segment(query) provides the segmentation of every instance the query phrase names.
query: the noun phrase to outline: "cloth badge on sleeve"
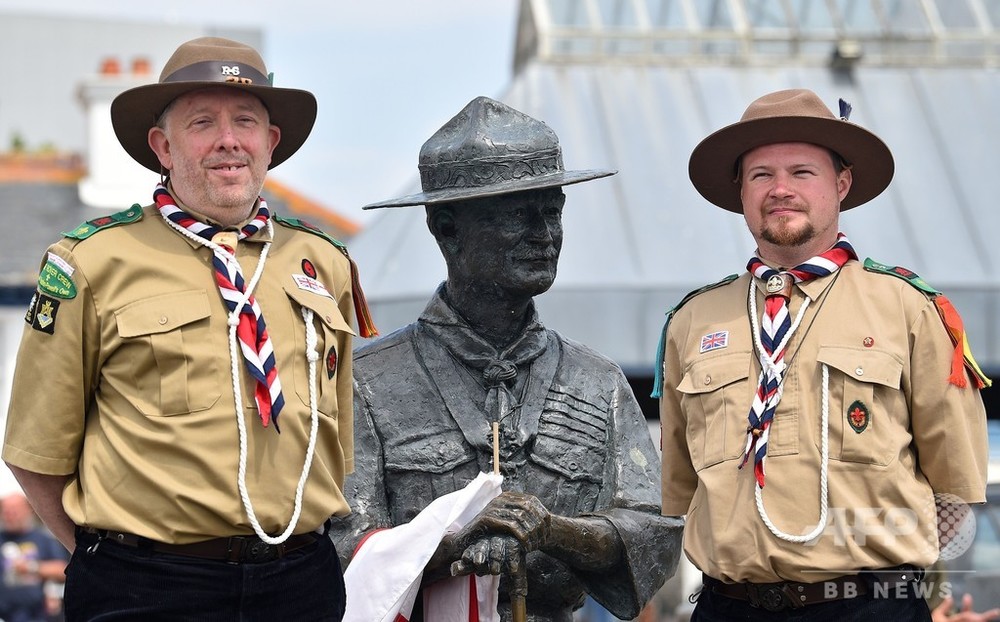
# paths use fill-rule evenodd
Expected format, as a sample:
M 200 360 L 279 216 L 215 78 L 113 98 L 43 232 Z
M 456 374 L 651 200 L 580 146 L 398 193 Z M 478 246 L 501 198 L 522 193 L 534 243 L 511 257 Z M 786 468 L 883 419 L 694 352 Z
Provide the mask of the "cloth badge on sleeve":
M 867 428 L 871 421 L 871 413 L 862 401 L 856 400 L 848 407 L 847 414 L 848 421 L 851 427 L 856 433 L 860 434 Z
M 704 353 L 712 350 L 724 348 L 728 346 L 729 330 L 724 331 L 720 331 L 708 334 L 701 338 L 700 353 Z
M 74 268 L 67 262 L 56 254 L 49 252 L 46 262 L 39 273 L 38 286 L 41 291 L 56 297 L 66 299 L 73 299 L 77 294 L 77 290 L 72 278 Z
M 41 332 L 49 334 L 54 334 L 55 324 L 60 302 L 56 299 L 39 293 L 32 321 L 32 328 Z
M 327 368 L 328 379 L 332 379 L 334 377 L 337 367 L 337 363 L 338 359 L 335 347 L 331 346 L 326 357 L 326 370 Z
M 301 263 L 301 267 L 306 276 L 310 277 L 315 279 L 317 276 L 317 272 L 312 262 L 308 259 L 303 258 Z
M 299 289 L 310 292 L 330 298 L 333 298 L 324 285 L 316 279 L 303 274 L 293 274 L 292 277 Z
M 24 319 L 27 324 L 32 324 L 33 322 L 36 309 L 36 304 L 39 293 L 35 291 L 29 303 Z

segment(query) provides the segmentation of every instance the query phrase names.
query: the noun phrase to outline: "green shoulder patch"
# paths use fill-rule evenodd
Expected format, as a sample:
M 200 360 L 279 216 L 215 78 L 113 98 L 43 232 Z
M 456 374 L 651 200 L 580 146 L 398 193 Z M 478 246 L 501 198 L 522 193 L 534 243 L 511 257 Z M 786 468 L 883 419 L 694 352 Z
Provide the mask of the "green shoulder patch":
M 275 221 L 292 228 L 308 232 L 318 236 L 326 240 L 335 246 L 347 256 L 347 250 L 346 245 L 316 226 L 301 219 L 285 217 L 275 214 L 273 217 Z
M 939 296 L 941 292 L 933 288 L 915 273 L 905 268 L 898 266 L 891 266 L 874 261 L 870 258 L 866 258 L 863 265 L 864 269 L 870 272 L 881 273 L 897 277 L 906 281 L 916 288 L 932 296 Z
M 83 223 L 71 231 L 61 233 L 66 237 L 81 240 L 88 238 L 97 232 L 118 225 L 135 222 L 141 220 L 143 216 L 143 212 L 140 204 L 135 204 L 127 209 L 111 215 L 97 218 Z
M 71 299 L 77 295 L 77 289 L 72 277 L 74 270 L 72 266 L 58 255 L 50 251 L 46 262 L 40 270 L 38 280 L 38 290 L 58 298 Z
M 664 369 L 663 369 L 667 328 L 674 314 L 685 304 L 698 295 L 730 283 L 738 278 L 739 274 L 731 274 L 716 282 L 704 286 L 686 294 L 680 301 L 666 313 L 666 319 L 661 334 L 657 350 L 656 360 L 654 364 L 654 386 L 650 397 L 659 399 L 662 395 Z

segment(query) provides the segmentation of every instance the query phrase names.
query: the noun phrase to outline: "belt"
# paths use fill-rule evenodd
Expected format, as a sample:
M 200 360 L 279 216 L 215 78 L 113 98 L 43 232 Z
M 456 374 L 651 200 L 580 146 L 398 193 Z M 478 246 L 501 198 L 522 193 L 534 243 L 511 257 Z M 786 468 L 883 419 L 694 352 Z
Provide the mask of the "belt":
M 884 570 L 866 571 L 862 574 L 841 576 L 814 583 L 786 582 L 770 583 L 726 583 L 707 575 L 703 575 L 703 589 L 719 595 L 748 602 L 751 606 L 773 612 L 804 607 L 815 604 L 854 598 L 865 595 L 873 591 L 872 585 L 877 582 L 892 585 L 900 583 L 907 584 L 918 581 L 922 578 L 923 571 L 915 568 L 894 568 Z
M 97 536 L 97 542 L 88 548 L 88 552 L 95 551 L 101 542 L 105 541 L 124 546 L 183 556 L 233 563 L 261 563 L 276 560 L 292 552 L 316 543 L 318 538 L 325 537 L 318 533 L 291 535 L 284 543 L 273 545 L 267 543 L 255 536 L 237 536 L 216 538 L 188 544 L 170 544 L 123 532 L 82 527 L 80 532 Z

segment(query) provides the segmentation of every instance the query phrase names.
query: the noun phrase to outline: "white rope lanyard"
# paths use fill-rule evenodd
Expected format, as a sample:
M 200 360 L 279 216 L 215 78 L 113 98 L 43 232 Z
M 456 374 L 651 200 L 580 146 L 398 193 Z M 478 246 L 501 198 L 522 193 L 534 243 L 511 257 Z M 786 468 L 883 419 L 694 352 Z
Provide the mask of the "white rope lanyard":
M 822 364 L 823 387 L 821 401 L 821 424 L 822 428 L 821 445 L 820 498 L 820 520 L 810 532 L 802 535 L 794 535 L 783 532 L 771 521 L 764 506 L 761 486 L 755 483 L 755 495 L 757 510 L 763 522 L 776 537 L 792 543 L 804 543 L 812 540 L 822 533 L 826 526 L 828 510 L 829 416 L 829 373 L 827 364 Z M 779 367 L 764 348 L 761 340 L 756 301 L 756 290 L 755 279 L 751 278 L 748 296 L 752 330 L 761 365 L 772 371 L 779 379 L 779 388 L 783 381 L 784 369 Z M 800 324 L 811 300 L 807 295 L 793 323 L 775 352 L 783 351 L 791 337 Z
M 273 537 L 265 532 L 258 521 L 246 486 L 247 450 L 247 437 L 243 406 L 239 364 L 242 359 L 239 354 L 237 333 L 240 311 L 249 299 L 262 274 L 271 242 L 263 244 L 257 267 L 244 292 L 228 317 L 230 358 L 236 417 L 239 434 L 239 449 L 238 484 L 240 496 L 248 518 L 257 536 L 264 542 L 274 545 L 283 543 L 292 535 L 300 517 L 304 488 L 314 454 L 318 429 L 318 410 L 316 392 L 316 361 L 320 358 L 316 348 L 318 339 L 313 324 L 313 311 L 302 306 L 301 311 L 305 323 L 306 341 L 306 356 L 309 368 L 309 390 L 311 419 L 310 436 L 303 467 L 296 489 L 293 512 L 287 527 L 280 535 Z M 236 257 L 217 244 L 201 237 L 163 216 L 164 221 L 182 235 L 208 248 L 226 261 L 237 261 Z M 268 234 L 273 240 L 273 223 L 268 219 L 267 226 Z

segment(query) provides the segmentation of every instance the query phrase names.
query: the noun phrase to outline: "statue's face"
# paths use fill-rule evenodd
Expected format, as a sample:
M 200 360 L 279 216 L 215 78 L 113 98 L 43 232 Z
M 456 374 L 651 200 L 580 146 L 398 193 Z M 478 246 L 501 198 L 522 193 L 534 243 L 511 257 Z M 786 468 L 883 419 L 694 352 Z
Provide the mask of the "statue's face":
M 474 204 L 462 205 L 455 210 L 458 256 L 455 268 L 449 275 L 450 280 L 463 280 L 474 283 L 482 291 L 494 290 L 497 295 L 514 297 L 533 296 L 547 291 L 554 281 L 563 238 L 562 213 L 565 196 L 560 188 L 529 191 L 474 200 Z

